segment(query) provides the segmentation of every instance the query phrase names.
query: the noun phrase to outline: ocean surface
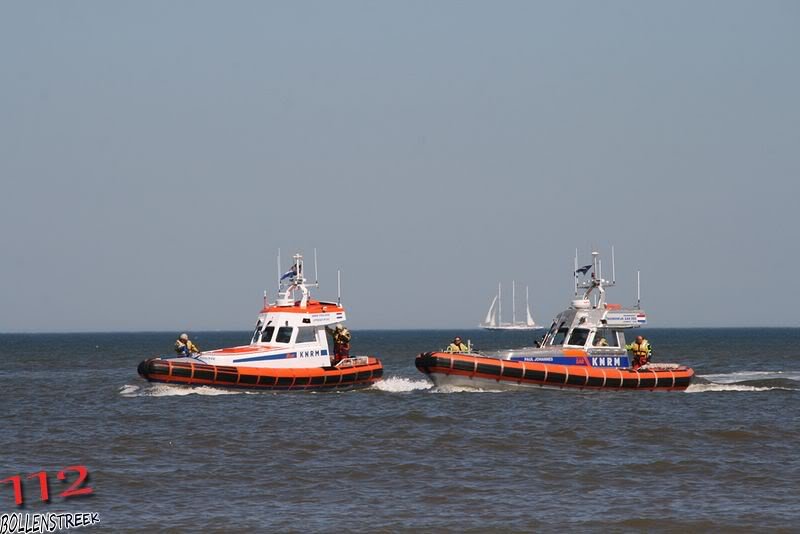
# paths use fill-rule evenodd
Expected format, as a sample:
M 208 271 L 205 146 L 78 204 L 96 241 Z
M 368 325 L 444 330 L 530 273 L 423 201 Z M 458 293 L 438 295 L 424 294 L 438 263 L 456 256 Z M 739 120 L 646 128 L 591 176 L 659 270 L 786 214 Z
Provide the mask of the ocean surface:
M 0 484 L 0 512 L 98 512 L 101 522 L 90 530 L 114 532 L 134 531 L 393 532 L 430 531 L 469 532 L 625 531 L 798 532 L 800 523 L 800 329 L 643 329 L 654 348 L 654 361 L 684 363 L 694 368 L 699 378 L 686 392 L 519 390 L 437 390 L 413 365 L 417 353 L 445 347 L 456 332 L 482 350 L 531 346 L 534 334 L 522 332 L 442 331 L 354 331 L 353 353 L 380 356 L 385 366 L 384 381 L 369 389 L 349 392 L 249 392 L 150 384 L 135 373 L 140 360 L 170 351 L 177 333 L 55 334 L 0 334 L 0 478 L 46 471 L 50 474 L 50 503 L 40 503 L 37 480 L 24 480 L 25 508 L 16 508 L 10 483 Z M 62 498 L 57 495 L 66 485 L 55 478 L 56 471 L 71 465 L 87 466 L 92 496 Z M 249 332 L 194 332 L 192 338 L 204 350 L 247 343 Z

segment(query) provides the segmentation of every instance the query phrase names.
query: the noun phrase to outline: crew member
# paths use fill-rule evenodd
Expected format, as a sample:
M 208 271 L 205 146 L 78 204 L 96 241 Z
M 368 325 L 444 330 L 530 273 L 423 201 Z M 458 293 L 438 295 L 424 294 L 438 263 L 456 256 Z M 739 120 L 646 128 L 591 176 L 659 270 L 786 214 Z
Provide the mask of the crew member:
M 450 353 L 464 353 L 469 352 L 469 347 L 465 344 L 464 344 L 459 336 L 456 336 L 451 344 L 447 347 L 446 351 Z
M 340 323 L 333 329 L 326 327 L 326 332 L 333 336 L 333 344 L 334 364 L 345 358 L 349 358 L 351 334 L 347 328 Z
M 193 354 L 200 353 L 200 349 L 191 341 L 186 333 L 182 333 L 178 339 L 175 343 L 175 352 L 183 356 L 191 357 Z
M 637 336 L 634 342 L 626 346 L 626 350 L 630 350 L 633 355 L 633 369 L 635 370 L 649 362 L 652 355 L 652 349 L 648 341 L 641 336 Z
M 607 347 L 608 343 L 606 339 L 601 335 L 596 337 L 594 342 L 594 346 L 603 347 Z

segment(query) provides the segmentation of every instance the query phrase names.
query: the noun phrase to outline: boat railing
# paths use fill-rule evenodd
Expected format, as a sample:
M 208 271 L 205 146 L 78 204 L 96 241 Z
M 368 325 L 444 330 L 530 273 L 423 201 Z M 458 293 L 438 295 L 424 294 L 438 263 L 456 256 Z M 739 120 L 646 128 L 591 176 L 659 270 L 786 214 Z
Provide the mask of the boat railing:
M 340 368 L 347 368 L 356 366 L 365 365 L 369 363 L 369 356 L 355 356 L 353 357 L 345 358 L 336 364 L 335 367 Z

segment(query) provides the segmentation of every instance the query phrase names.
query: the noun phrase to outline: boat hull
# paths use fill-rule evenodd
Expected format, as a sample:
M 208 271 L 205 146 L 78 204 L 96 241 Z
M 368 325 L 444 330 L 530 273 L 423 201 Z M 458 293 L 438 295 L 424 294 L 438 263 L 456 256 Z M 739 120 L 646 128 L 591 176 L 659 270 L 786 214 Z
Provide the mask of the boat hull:
M 416 368 L 430 377 L 437 386 L 446 385 L 480 387 L 492 387 L 513 388 L 524 387 L 564 389 L 578 389 L 674 391 L 685 390 L 690 384 L 695 372 L 691 369 L 683 366 L 667 369 L 643 369 L 637 370 L 610 368 L 599 368 L 577 365 L 563 365 L 534 362 L 511 361 L 472 355 L 431 352 L 420 354 L 415 361 Z
M 294 390 L 319 391 L 353 389 L 368 387 L 382 378 L 383 368 L 379 359 L 371 357 L 356 358 L 361 362 L 350 365 L 338 367 L 282 368 L 263 368 L 211 365 L 192 361 L 154 358 L 142 361 L 138 367 L 138 373 L 148 381 L 196 386 L 201 385 L 219 387 L 264 390 Z

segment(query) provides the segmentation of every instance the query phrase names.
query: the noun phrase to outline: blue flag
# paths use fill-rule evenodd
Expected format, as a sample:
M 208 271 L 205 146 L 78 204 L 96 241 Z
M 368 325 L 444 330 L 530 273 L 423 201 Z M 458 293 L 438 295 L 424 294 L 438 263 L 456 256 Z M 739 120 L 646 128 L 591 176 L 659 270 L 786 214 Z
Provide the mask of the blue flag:
M 576 274 L 581 273 L 579 274 L 585 275 L 592 267 L 591 263 L 590 265 L 587 265 L 580 268 L 575 271 Z
M 294 265 L 290 270 L 283 274 L 280 279 L 281 281 L 292 276 L 296 275 L 296 270 Z

